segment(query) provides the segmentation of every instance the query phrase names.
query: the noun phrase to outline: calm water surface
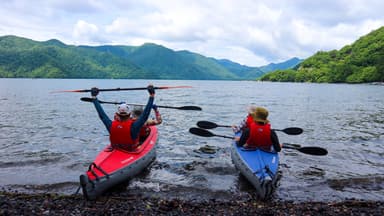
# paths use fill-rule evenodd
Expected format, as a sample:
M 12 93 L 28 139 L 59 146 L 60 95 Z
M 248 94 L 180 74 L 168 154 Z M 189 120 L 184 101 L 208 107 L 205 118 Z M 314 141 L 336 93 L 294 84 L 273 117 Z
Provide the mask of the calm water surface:
M 328 149 L 329 155 L 320 157 L 303 154 L 293 150 L 284 149 L 281 154 L 281 168 L 283 175 L 274 199 L 301 201 L 307 200 L 320 201 L 342 200 L 352 198 L 371 200 L 384 200 L 384 86 L 366 85 L 277 83 L 234 81 L 185 81 L 163 80 L 73 80 L 39 79 L 0 79 L 0 185 L 3 189 L 30 192 L 56 192 L 66 194 L 74 193 L 78 187 L 78 177 L 87 170 L 89 164 L 108 142 L 108 135 L 92 104 L 79 101 L 80 97 L 89 97 L 88 93 L 50 93 L 55 90 L 88 89 L 94 86 L 101 88 L 134 87 L 145 87 L 150 82 L 156 86 L 173 85 L 190 85 L 194 88 L 182 89 L 158 90 L 155 101 L 157 105 L 176 106 L 194 105 L 202 107 L 203 111 L 186 111 L 160 108 L 164 121 L 159 127 L 159 142 L 156 161 L 149 170 L 131 181 L 127 188 L 127 194 L 149 194 L 157 196 L 169 196 L 193 199 L 220 198 L 224 199 L 235 195 L 246 196 L 253 193 L 253 189 L 247 181 L 239 175 L 230 159 L 230 140 L 217 137 L 206 138 L 193 135 L 188 132 L 189 127 L 194 127 L 197 121 L 207 120 L 226 125 L 237 123 L 245 117 L 247 105 L 251 103 L 267 107 L 270 112 L 269 118 L 274 128 L 299 127 L 304 128 L 304 134 L 297 136 L 289 136 L 279 132 L 280 142 L 298 143 L 304 146 L 318 146 Z M 101 92 L 99 99 L 107 101 L 126 101 L 132 103 L 146 103 L 148 95 L 146 91 L 123 91 L 119 92 Z M 214 155 L 198 153 L 198 149 L 206 144 L 219 149 Z M 231 135 L 231 129 L 217 128 L 212 131 L 217 134 Z M 116 107 L 112 105 L 104 104 L 105 111 L 112 117 Z

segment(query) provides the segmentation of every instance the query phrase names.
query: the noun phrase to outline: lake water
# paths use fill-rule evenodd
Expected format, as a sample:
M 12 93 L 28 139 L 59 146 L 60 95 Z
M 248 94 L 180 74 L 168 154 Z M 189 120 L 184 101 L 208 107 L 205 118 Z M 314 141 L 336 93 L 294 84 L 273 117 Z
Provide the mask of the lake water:
M 246 108 L 250 103 L 267 107 L 270 113 L 269 117 L 273 128 L 300 127 L 304 129 L 304 133 L 297 136 L 290 136 L 283 133 L 278 134 L 281 142 L 298 143 L 304 146 L 318 146 L 328 149 L 328 156 L 315 156 L 303 154 L 294 150 L 283 149 L 281 153 L 281 168 L 283 176 L 273 199 L 300 201 L 335 201 L 353 198 L 369 200 L 384 200 L 384 86 L 370 85 L 279 83 L 240 81 L 128 80 L 0 79 L 0 186 L 5 190 L 13 190 L 29 192 L 56 192 L 66 194 L 74 193 L 78 187 L 78 177 L 85 172 L 89 164 L 108 142 L 108 133 L 100 120 L 92 104 L 80 101 L 80 97 L 89 97 L 89 93 L 50 93 L 57 90 L 88 89 L 94 86 L 101 88 L 117 88 L 146 87 L 149 82 L 156 86 L 189 85 L 194 88 L 157 90 L 155 103 L 159 105 L 172 106 L 200 106 L 204 111 L 187 111 L 171 109 L 160 109 L 163 119 L 163 124 L 159 126 L 159 136 L 156 160 L 149 170 L 131 181 L 126 190 L 126 194 L 146 194 L 156 196 L 169 196 L 193 199 L 220 198 L 224 199 L 235 196 L 246 196 L 252 194 L 253 188 L 238 173 L 231 161 L 230 154 L 230 140 L 218 137 L 199 137 L 189 133 L 188 128 L 196 126 L 197 121 L 206 120 L 225 125 L 237 124 L 246 114 Z M 126 101 L 130 103 L 146 103 L 148 96 L 147 91 L 121 91 L 119 92 L 101 92 L 98 99 L 106 101 Z M 195 151 L 206 145 L 215 146 L 218 150 L 216 154 L 202 154 Z M 232 135 L 231 129 L 218 128 L 211 131 L 217 134 Z M 112 117 L 117 106 L 104 104 L 105 111 Z

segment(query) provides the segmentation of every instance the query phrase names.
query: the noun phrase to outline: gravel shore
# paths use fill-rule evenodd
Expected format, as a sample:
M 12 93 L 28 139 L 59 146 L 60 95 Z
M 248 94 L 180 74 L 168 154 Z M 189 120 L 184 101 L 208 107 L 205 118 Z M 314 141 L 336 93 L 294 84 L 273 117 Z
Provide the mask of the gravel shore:
M 320 202 L 310 202 L 298 203 L 283 201 L 279 201 L 263 202 L 255 200 L 238 200 L 218 201 L 213 199 L 202 201 L 188 201 L 176 199 L 169 199 L 165 200 L 157 198 L 145 197 L 132 197 L 110 196 L 101 197 L 95 201 L 87 201 L 83 199 L 82 195 L 33 194 L 28 194 L 9 192 L 0 192 L 0 215 L 376 215 L 380 216 L 384 215 L 384 201 L 372 201 L 348 200 L 341 202 L 324 203 Z

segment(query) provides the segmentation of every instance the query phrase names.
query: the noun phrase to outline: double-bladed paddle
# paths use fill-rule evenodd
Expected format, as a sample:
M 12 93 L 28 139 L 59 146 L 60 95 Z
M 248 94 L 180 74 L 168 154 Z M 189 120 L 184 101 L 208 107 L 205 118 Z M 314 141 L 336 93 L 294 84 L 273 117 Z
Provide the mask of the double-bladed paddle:
M 207 121 L 198 121 L 197 124 L 198 127 L 206 129 L 211 129 L 219 127 L 225 127 L 229 128 L 232 126 L 226 125 L 219 125 L 213 122 Z M 276 131 L 281 131 L 287 134 L 292 135 L 298 135 L 302 133 L 303 133 L 303 129 L 296 127 L 289 127 L 291 128 L 279 129 L 272 129 Z
M 312 155 L 321 156 L 327 155 L 328 151 L 326 149 L 319 147 L 302 147 L 295 144 L 284 143 L 283 146 L 283 148 L 298 150 L 298 151 L 303 153 Z M 214 137 L 214 136 L 226 138 L 230 139 L 234 139 L 236 137 L 222 135 L 218 135 L 211 132 L 207 130 L 202 128 L 197 128 L 193 127 L 189 129 L 189 132 L 195 135 L 206 137 Z
M 192 110 L 201 111 L 202 109 L 201 107 L 195 106 L 185 106 L 177 107 L 167 106 L 163 106 L 157 105 L 157 107 L 162 108 L 178 109 L 181 110 Z M 109 104 L 113 104 L 118 105 L 124 102 L 113 102 L 103 101 L 99 100 L 100 103 Z M 94 100 L 93 98 L 83 97 L 82 96 L 81 100 L 87 102 L 92 102 Z M 138 104 L 128 103 L 126 104 L 130 105 L 145 106 L 142 104 Z
M 140 90 L 147 90 L 147 87 L 138 87 L 136 88 L 116 88 L 100 89 L 97 90 L 101 91 L 123 91 Z M 68 90 L 54 91 L 50 93 L 54 93 L 69 92 L 76 92 L 80 93 L 85 92 L 91 92 L 91 89 L 80 89 L 78 90 Z M 160 87 L 154 87 L 154 89 L 164 89 L 181 88 L 192 88 L 192 86 L 162 86 Z

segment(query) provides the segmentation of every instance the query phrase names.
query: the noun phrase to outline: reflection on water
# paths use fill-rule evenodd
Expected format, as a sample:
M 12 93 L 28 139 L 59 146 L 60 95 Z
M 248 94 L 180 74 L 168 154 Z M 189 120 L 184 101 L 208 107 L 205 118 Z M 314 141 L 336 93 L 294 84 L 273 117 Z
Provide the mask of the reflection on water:
M 171 85 L 192 85 L 191 89 L 180 89 L 158 90 L 155 101 L 157 105 L 174 106 L 193 105 L 203 107 L 203 112 L 166 109 L 160 109 L 164 122 L 159 127 L 159 143 L 155 163 L 144 173 L 129 182 L 126 193 L 146 194 L 197 199 L 239 196 L 249 196 L 254 190 L 237 171 L 231 161 L 229 148 L 230 140 L 217 137 L 206 138 L 193 135 L 188 132 L 189 127 L 195 127 L 197 121 L 206 120 L 225 125 L 238 123 L 245 115 L 247 105 L 251 103 L 267 107 L 270 112 L 269 118 L 274 128 L 299 127 L 304 128 L 304 134 L 297 136 L 289 136 L 279 132 L 280 142 L 297 143 L 303 146 L 318 146 L 328 149 L 328 156 L 311 156 L 292 150 L 284 149 L 281 155 L 281 169 L 283 176 L 274 198 L 285 200 L 340 200 L 350 198 L 384 200 L 384 163 L 382 159 L 384 154 L 384 95 L 383 86 L 371 85 L 269 83 L 261 82 L 227 81 L 110 80 L 76 80 L 0 79 L 0 182 L 1 187 L 31 192 L 38 191 L 48 192 L 74 193 L 78 186 L 78 176 L 86 171 L 87 167 L 97 154 L 108 142 L 108 134 L 98 117 L 92 104 L 80 101 L 79 98 L 90 96 L 83 93 L 49 93 L 56 90 L 83 89 L 95 86 L 102 88 L 131 87 L 145 87 L 150 81 L 158 86 Z M 146 91 L 126 91 L 122 92 L 101 92 L 99 98 L 106 101 L 126 101 L 130 103 L 146 103 L 148 95 Z M 212 130 L 217 134 L 232 135 L 229 128 L 217 128 Z M 105 104 L 105 111 L 112 117 L 116 106 Z M 210 146 L 215 149 L 215 153 L 205 153 L 200 150 L 205 146 Z

